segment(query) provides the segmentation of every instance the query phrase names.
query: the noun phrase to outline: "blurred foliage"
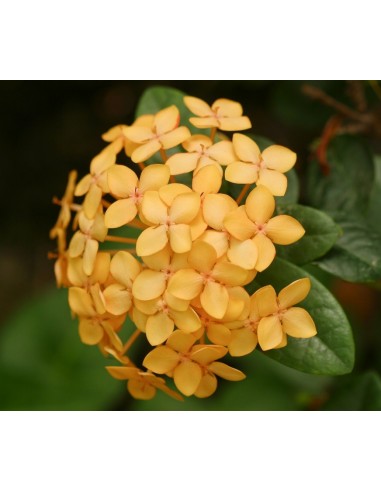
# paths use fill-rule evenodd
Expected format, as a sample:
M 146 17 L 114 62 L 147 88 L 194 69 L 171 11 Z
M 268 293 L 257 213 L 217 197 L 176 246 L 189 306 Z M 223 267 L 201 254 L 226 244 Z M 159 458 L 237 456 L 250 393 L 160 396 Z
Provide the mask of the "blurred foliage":
M 380 311 L 381 261 L 381 221 L 381 142 L 372 134 L 336 136 L 329 141 L 327 156 L 331 171 L 325 175 L 314 152 L 327 122 L 336 112 L 333 108 L 305 95 L 302 81 L 208 81 L 100 82 L 0 82 L 1 121 L 0 131 L 2 202 L 0 219 L 3 227 L 0 248 L 0 273 L 3 279 L 0 295 L 2 324 L 0 335 L 0 409 L 87 410 L 123 409 L 140 410 L 302 410 L 381 410 L 381 315 Z M 143 113 L 150 104 L 153 111 L 166 104 L 167 93 L 159 88 L 146 93 L 146 100 L 138 101 L 148 86 L 173 86 L 177 99 L 184 92 L 212 102 L 220 96 L 239 100 L 253 123 L 254 137 L 262 149 L 274 142 L 291 147 L 298 155 L 297 171 L 288 172 L 289 187 L 286 197 L 277 200 L 278 213 L 289 213 L 300 219 L 307 231 L 306 236 L 292 247 L 277 249 L 283 259 L 258 277 L 257 282 L 273 282 L 274 271 L 281 288 L 294 277 L 313 273 L 313 295 L 305 302 L 318 324 L 318 336 L 310 341 L 294 340 L 285 349 L 264 355 L 259 351 L 234 361 L 235 366 L 247 373 L 247 379 L 239 383 L 220 382 L 217 393 L 206 401 L 192 397 L 182 404 L 161 393 L 151 402 L 132 401 L 125 390 L 125 384 L 109 377 L 104 368 L 107 362 L 95 347 L 81 345 L 77 332 L 77 322 L 70 318 L 66 292 L 56 291 L 53 285 L 53 264 L 45 259 L 49 248 L 48 231 L 54 222 L 56 211 L 51 204 L 52 196 L 62 194 L 68 172 L 73 168 L 85 175 L 91 158 L 104 147 L 99 135 L 115 124 L 132 122 L 135 110 Z M 310 371 L 317 372 L 322 359 L 330 360 L 326 374 L 349 372 L 353 364 L 353 342 L 347 320 L 335 298 L 341 303 L 352 325 L 356 348 L 356 364 L 352 374 L 339 377 L 305 374 L 280 363 L 306 370 L 301 354 L 305 352 Z M 317 81 L 308 84 L 323 90 L 337 101 L 352 107 L 351 85 L 343 81 Z M 381 103 L 365 81 L 363 87 L 370 111 L 378 111 Z M 142 340 L 135 349 L 138 356 L 144 349 Z M 233 195 L 240 190 L 233 185 L 229 190 Z M 292 262 L 303 266 L 303 274 Z

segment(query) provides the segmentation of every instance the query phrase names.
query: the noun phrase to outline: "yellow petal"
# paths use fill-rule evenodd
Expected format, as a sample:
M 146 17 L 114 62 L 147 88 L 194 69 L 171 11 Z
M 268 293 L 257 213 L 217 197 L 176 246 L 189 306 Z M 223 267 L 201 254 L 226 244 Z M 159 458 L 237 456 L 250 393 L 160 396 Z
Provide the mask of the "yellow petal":
M 235 101 L 229 99 L 223 98 L 219 98 L 212 104 L 211 108 L 213 111 L 218 113 L 218 115 L 222 115 L 226 117 L 238 117 L 242 115 L 243 111 L 241 104 Z
M 208 165 L 198 171 L 198 173 L 193 175 L 192 186 L 193 190 L 200 194 L 218 193 L 221 187 L 222 183 L 222 176 L 221 172 L 219 168 L 213 165 Z
M 204 366 L 208 365 L 212 362 L 226 355 L 228 351 L 226 347 L 221 346 L 217 345 L 196 345 L 192 347 L 191 354 L 192 360 Z
M 213 229 L 221 231 L 224 227 L 224 221 L 228 214 L 232 212 L 237 209 L 237 205 L 233 198 L 225 194 L 219 194 L 209 194 L 205 196 L 203 203 L 203 214 L 205 222 Z
M 128 367 L 110 366 L 106 366 L 105 368 L 112 377 L 118 380 L 126 380 L 137 377 L 139 373 L 139 369 L 134 367 Z
M 180 194 L 192 192 L 191 188 L 181 183 L 171 183 L 161 187 L 159 191 L 160 198 L 167 206 L 171 206 L 175 198 Z
M 241 134 L 234 134 L 232 139 L 233 143 L 234 151 L 240 160 L 248 163 L 259 164 L 261 156 L 260 150 L 257 144 L 252 139 L 245 135 Z
M 128 139 L 132 141 L 132 142 L 141 143 L 147 142 L 147 141 L 152 139 L 155 135 L 154 134 L 149 127 L 145 126 L 135 125 L 128 127 L 124 132 Z
M 224 232 L 217 231 L 211 230 L 207 230 L 200 236 L 199 240 L 208 244 L 212 246 L 215 250 L 218 258 L 226 254 L 229 246 L 228 238 L 228 234 Z
M 131 156 L 131 160 L 136 163 L 140 163 L 145 161 L 155 154 L 162 146 L 160 142 L 156 139 L 153 139 L 144 144 L 143 144 L 138 147 L 133 151 Z
M 161 199 L 158 191 L 147 191 L 144 195 L 142 202 L 141 207 L 142 212 L 145 218 L 152 223 L 157 224 L 165 223 L 167 219 L 168 213 L 168 209 L 165 203 Z
M 283 333 L 282 326 L 278 317 L 279 316 L 269 316 L 261 319 L 259 323 L 257 331 L 258 339 L 259 344 L 262 350 L 269 350 L 274 348 L 281 343 L 283 337 Z
M 146 328 L 146 334 L 148 341 L 151 345 L 158 345 L 164 343 L 172 333 L 174 329 L 174 323 L 172 319 L 165 313 L 160 312 L 154 315 L 148 317 Z
M 111 128 L 106 132 L 101 135 L 102 139 L 107 142 L 112 142 L 114 141 L 121 136 L 124 136 L 124 130 L 128 128 L 127 125 L 124 125 L 121 124 L 114 126 Z
M 175 351 L 183 354 L 187 354 L 196 341 L 196 337 L 192 334 L 186 333 L 180 330 L 177 330 L 172 333 L 167 342 L 167 345 Z
M 114 153 L 105 151 L 107 152 L 102 152 L 92 159 L 90 166 L 90 171 L 92 175 L 98 175 L 102 173 L 115 164 L 116 156 Z
M 112 314 L 117 316 L 128 312 L 131 306 L 131 294 L 127 291 L 123 285 L 119 284 L 111 284 L 104 290 L 103 294 L 107 311 Z
M 152 371 L 158 374 L 164 374 L 171 371 L 175 368 L 179 361 L 179 354 L 169 347 L 165 346 L 159 346 L 154 349 L 148 353 L 143 361 L 143 366 Z
M 219 362 L 214 362 L 207 368 L 211 371 L 218 376 L 224 379 L 231 381 L 240 381 L 246 378 L 245 374 L 239 370 L 229 366 L 226 364 Z
M 189 301 L 197 297 L 201 292 L 203 283 L 203 279 L 199 273 L 192 269 L 182 269 L 175 273 L 171 278 L 168 284 L 168 291 L 174 296 L 180 299 L 189 300 Z
M 209 105 L 204 101 L 199 98 L 194 97 L 190 96 L 185 96 L 183 99 L 185 106 L 194 114 L 198 116 L 203 117 L 208 116 L 212 114 L 212 111 Z
M 142 259 L 147 266 L 152 270 L 160 271 L 168 268 L 171 262 L 171 250 L 168 244 L 167 246 L 160 251 L 152 255 L 142 257 Z
M 83 254 L 86 242 L 86 238 L 82 232 L 81 231 L 77 231 L 73 236 L 70 242 L 69 247 L 69 255 L 71 258 L 75 258 Z
M 279 215 L 270 219 L 266 227 L 266 233 L 269 238 L 276 244 L 285 245 L 291 244 L 299 240 L 305 233 L 305 231 L 301 224 L 295 219 L 293 217 L 285 215 Z
M 119 165 L 115 165 L 110 168 L 107 175 L 108 180 L 108 184 L 111 194 L 117 198 L 127 198 L 136 191 L 134 190 L 138 185 L 138 178 L 134 171 L 125 166 Z
M 188 152 L 194 152 L 201 153 L 203 149 L 204 148 L 208 148 L 212 145 L 212 141 L 208 136 L 204 135 L 197 134 L 192 136 L 188 139 L 182 144 L 183 148 Z
M 151 399 L 155 397 L 157 391 L 155 387 L 149 383 L 143 380 L 137 379 L 132 379 L 128 381 L 127 388 L 133 398 L 146 401 Z
M 244 241 L 239 241 L 232 238 L 230 242 L 230 247 L 227 253 L 228 258 L 232 263 L 241 267 L 248 270 L 254 269 L 257 263 L 258 257 L 258 251 L 257 247 L 251 238 Z
M 121 284 L 126 286 L 131 287 L 133 279 L 139 274 L 141 270 L 141 266 L 137 260 L 129 253 L 124 251 L 120 251 L 114 255 L 111 261 L 110 267 L 110 271 L 114 279 Z
M 275 347 L 273 348 L 277 349 L 282 348 L 286 346 L 287 346 L 287 337 L 286 333 L 283 332 L 282 339 L 280 343 Z
M 83 258 L 83 268 L 86 275 L 90 275 L 94 272 L 93 271 L 97 254 L 99 246 L 98 241 L 97 241 L 93 239 L 87 239 L 84 251 Z
M 267 285 L 257 290 L 254 295 L 255 295 L 256 310 L 258 313 L 259 317 L 265 317 L 277 312 L 278 311 L 278 307 L 276 293 L 272 285 Z
M 225 172 L 225 179 L 230 182 L 238 184 L 251 184 L 256 182 L 258 178 L 258 171 L 257 166 L 252 164 L 237 161 L 228 165 Z
M 106 321 L 102 322 L 102 323 L 104 330 L 107 335 L 109 339 L 109 341 L 118 352 L 121 352 L 123 349 L 123 345 L 120 339 L 116 333 L 115 334 L 114 328 L 112 324 Z
M 244 284 L 247 277 L 247 271 L 243 268 L 234 264 L 224 261 L 219 261 L 215 266 L 212 272 L 213 278 L 219 282 L 227 286 L 236 286 Z
M 93 179 L 91 175 L 89 174 L 88 174 L 82 178 L 78 183 L 76 186 L 74 194 L 76 196 L 81 196 L 87 193 L 89 189 Z
M 250 121 L 248 117 L 244 116 L 240 116 L 242 117 L 235 117 L 221 118 L 219 128 L 224 131 L 240 131 L 248 129 L 252 126 Z
M 273 196 L 267 188 L 263 186 L 258 186 L 250 192 L 246 200 L 245 207 L 246 212 L 249 218 L 258 225 L 262 225 L 266 223 L 272 216 L 274 212 L 275 208 L 275 200 Z
M 100 288 L 100 286 L 97 282 L 96 284 L 90 286 L 89 291 L 90 294 L 92 299 L 93 304 L 98 314 L 103 315 L 106 311 L 105 304 L 105 300 Z M 117 314 L 121 314 L 123 313 L 119 313 Z
M 206 243 L 201 241 L 196 241 L 193 245 L 191 250 L 188 256 L 188 261 L 189 265 L 199 272 L 207 273 L 211 271 L 216 263 L 217 257 L 216 252 L 213 247 Z
M 211 316 L 217 319 L 221 319 L 225 314 L 228 306 L 229 298 L 228 292 L 226 288 L 220 284 L 215 282 L 207 282 L 200 296 L 201 305 L 206 312 Z
M 115 228 L 120 227 L 127 224 L 133 220 L 136 216 L 138 211 L 133 199 L 129 198 L 118 200 L 110 205 L 106 211 L 105 216 L 105 224 L 107 228 Z
M 225 325 L 218 323 L 209 323 L 207 327 L 207 335 L 210 341 L 214 344 L 225 346 L 230 342 L 231 336 L 231 332 Z
M 295 281 L 290 284 L 281 290 L 278 295 L 278 299 L 280 308 L 283 309 L 288 308 L 295 305 L 304 300 L 307 296 L 309 292 L 311 287 L 311 283 L 309 278 L 303 278 Z
M 265 186 L 271 193 L 272 195 L 277 196 L 284 196 L 286 192 L 287 188 L 287 177 L 283 174 L 277 171 L 269 169 L 261 169 L 259 172 L 257 183 L 259 185 Z
M 234 150 L 232 141 L 222 141 L 215 144 L 208 149 L 208 153 L 211 158 L 215 160 L 222 165 L 227 165 L 237 160 Z
M 176 146 L 187 140 L 191 135 L 189 130 L 186 126 L 182 126 L 174 130 L 169 132 L 164 135 L 160 136 L 160 140 L 161 144 L 164 149 L 169 149 Z
M 298 307 L 292 307 L 287 310 L 282 316 L 281 320 L 283 327 L 284 331 L 289 335 L 298 338 L 309 338 L 314 336 L 317 332 L 315 324 L 309 313 L 305 309 Z
M 202 378 L 200 383 L 197 389 L 193 395 L 199 398 L 206 398 L 210 396 L 216 391 L 217 387 L 217 379 L 215 375 L 211 373 L 206 373 Z
M 202 377 L 202 371 L 199 365 L 193 362 L 189 361 L 184 361 L 177 366 L 174 371 L 174 382 L 176 386 L 180 392 L 187 396 L 194 394 L 198 387 L 201 381 Z
M 174 198 L 169 210 L 169 216 L 172 221 L 178 224 L 189 224 L 196 216 L 200 208 L 200 196 L 195 192 L 190 192 L 188 193 L 184 193 L 179 195 Z
M 270 239 L 263 234 L 258 234 L 254 237 L 253 242 L 257 249 L 258 254 L 257 261 L 255 268 L 258 272 L 261 272 L 267 268 L 271 264 L 275 257 L 276 251 L 275 247 Z
M 231 339 L 228 346 L 230 355 L 237 357 L 243 356 L 248 354 L 252 352 L 256 348 L 258 340 L 256 334 L 251 330 L 247 328 L 241 328 L 243 329 L 232 330 L 231 335 Z
M 164 291 L 166 287 L 166 278 L 163 272 L 154 271 L 149 269 L 145 269 L 135 279 L 132 288 L 132 293 L 134 297 L 140 300 L 151 300 L 161 296 Z
M 169 237 L 170 245 L 172 249 L 175 253 L 184 253 L 191 250 L 192 244 L 191 230 L 189 224 L 177 224 L 169 226 Z
M 137 240 L 136 247 L 137 254 L 140 256 L 146 256 L 151 255 L 157 252 L 162 250 L 166 245 L 168 243 L 168 239 L 165 225 L 161 225 L 156 227 L 150 227 L 143 231 L 140 235 Z
M 83 289 L 78 287 L 69 287 L 68 300 L 70 308 L 75 314 L 81 317 L 89 317 L 94 316 L 97 314 L 93 306 L 92 298 L 91 298 L 90 294 Z
M 192 333 L 198 330 L 201 326 L 201 322 L 199 317 L 195 311 L 191 308 L 189 308 L 185 311 L 171 311 L 171 316 L 174 321 L 176 326 L 181 330 L 187 333 Z
M 207 224 L 204 220 L 202 212 L 202 208 L 201 207 L 198 213 L 194 219 L 189 223 L 189 225 L 191 229 L 191 233 L 192 241 L 194 241 L 200 237 L 204 232 L 207 228 Z
M 228 307 L 223 319 L 224 322 L 229 322 L 237 320 L 244 319 L 247 317 L 247 313 L 249 309 L 250 298 L 248 294 L 245 289 L 239 286 L 234 287 L 228 287 L 229 300 Z
M 166 162 L 166 166 L 168 166 L 171 175 L 176 175 L 186 173 L 192 171 L 196 169 L 199 157 L 196 153 L 177 153 L 170 157 Z
M 140 176 L 139 187 L 140 191 L 144 193 L 149 190 L 157 190 L 168 183 L 170 176 L 170 172 L 167 166 L 160 164 L 153 164 L 144 168 Z
M 256 231 L 256 227 L 246 214 L 245 207 L 241 206 L 229 213 L 228 213 L 223 222 L 226 229 L 233 237 L 242 241 L 249 239 L 253 237 Z
M 84 344 L 91 345 L 95 345 L 99 343 L 102 339 L 104 334 L 103 328 L 99 324 L 88 319 L 81 319 L 79 325 L 79 335 L 81 340 Z
M 145 333 L 146 329 L 147 319 L 148 321 L 148 315 L 140 311 L 138 308 L 134 307 L 135 308 L 132 308 L 131 318 L 133 322 L 134 322 L 136 326 L 141 332 Z
M 101 283 L 105 283 L 109 274 L 110 270 L 110 254 L 106 252 L 101 252 L 97 254 L 97 255 L 92 276 L 91 277 L 93 281 Z
M 218 127 L 219 123 L 216 117 L 212 116 L 213 117 L 193 117 L 189 118 L 190 123 L 197 128 L 203 129 L 208 128 Z
M 178 109 L 174 104 L 168 107 L 159 111 L 155 116 L 153 125 L 156 129 L 156 133 L 159 135 L 166 133 L 172 130 L 178 126 L 180 121 L 180 114 Z
M 263 160 L 268 168 L 284 173 L 288 171 L 295 165 L 297 155 L 292 151 L 284 146 L 276 145 L 272 145 L 265 149 L 262 155 Z
M 170 309 L 177 311 L 185 311 L 188 309 L 189 305 L 189 300 L 186 300 L 180 299 L 174 296 L 170 293 L 169 294 L 168 289 L 165 293 L 164 297 L 167 304 Z

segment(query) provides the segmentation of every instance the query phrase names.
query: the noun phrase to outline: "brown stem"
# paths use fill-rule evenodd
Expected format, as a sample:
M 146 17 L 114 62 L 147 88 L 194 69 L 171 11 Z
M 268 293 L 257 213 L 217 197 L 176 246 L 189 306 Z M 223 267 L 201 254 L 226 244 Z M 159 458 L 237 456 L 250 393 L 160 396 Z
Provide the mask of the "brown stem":
M 243 199 L 249 189 L 250 185 L 251 184 L 245 184 L 245 186 L 244 186 L 236 200 L 237 204 L 239 205 Z

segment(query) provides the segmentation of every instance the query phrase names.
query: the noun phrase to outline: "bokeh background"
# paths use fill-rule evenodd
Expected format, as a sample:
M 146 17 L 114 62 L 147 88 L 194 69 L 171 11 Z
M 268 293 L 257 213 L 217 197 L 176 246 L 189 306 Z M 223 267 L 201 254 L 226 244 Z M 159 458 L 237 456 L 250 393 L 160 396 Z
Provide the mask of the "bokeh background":
M 280 365 L 259 353 L 240 365 L 249 376 L 243 383 L 222 383 L 216 396 L 206 401 L 191 398 L 184 404 L 173 402 L 161 395 L 153 402 L 141 403 L 133 401 L 126 393 L 123 382 L 113 381 L 104 370 L 105 362 L 96 347 L 82 347 L 66 301 L 67 292 L 56 290 L 53 272 L 53 262 L 47 259 L 47 253 L 55 247 L 49 239 L 49 230 L 56 220 L 57 210 L 52 203 L 52 196 L 62 196 L 69 171 L 76 168 L 81 176 L 86 174 L 91 160 L 104 146 L 100 135 L 115 124 L 132 122 L 138 100 L 146 88 L 155 85 L 168 85 L 211 102 L 222 96 L 240 101 L 253 124 L 253 132 L 294 149 L 298 155 L 297 171 L 301 180 L 301 203 L 307 202 L 302 181 L 310 159 L 312 144 L 321 134 L 326 123 L 335 112 L 321 103 L 306 96 L 302 90 L 303 81 L 148 81 L 4 82 L 0 83 L 0 154 L 1 190 L 0 225 L 0 409 L 17 410 L 73 410 L 176 409 L 195 410 L 208 409 L 277 410 L 366 409 L 365 396 L 377 392 L 376 374 L 381 371 L 380 291 L 366 285 L 352 284 L 332 278 L 326 274 L 319 275 L 341 302 L 353 325 L 357 351 L 354 375 L 333 378 L 306 375 Z M 350 105 L 349 85 L 344 81 L 310 82 L 336 99 Z M 375 153 L 381 151 L 379 138 L 368 134 L 367 138 Z M 365 88 L 372 106 L 377 107 L 379 101 L 369 86 Z

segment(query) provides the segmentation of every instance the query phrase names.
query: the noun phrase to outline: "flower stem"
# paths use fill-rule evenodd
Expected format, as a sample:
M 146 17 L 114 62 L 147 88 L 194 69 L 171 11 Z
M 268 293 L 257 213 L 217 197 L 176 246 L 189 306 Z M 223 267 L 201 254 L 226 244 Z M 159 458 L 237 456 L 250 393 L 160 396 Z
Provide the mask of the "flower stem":
M 138 328 L 130 337 L 126 343 L 124 344 L 123 349 L 121 353 L 123 355 L 125 355 L 130 348 L 136 340 L 141 333 L 141 332 Z
M 162 148 L 161 147 L 160 152 L 161 158 L 163 159 L 163 163 L 167 163 L 166 162 L 168 159 L 168 157 L 164 149 Z
M 105 238 L 105 241 L 117 242 L 121 243 L 132 244 L 136 244 L 136 242 L 137 240 L 133 238 L 127 238 L 109 235 L 108 234 Z
M 145 167 L 144 163 L 138 163 L 139 168 L 142 170 L 146 169 L 145 168 Z
M 249 190 L 250 184 L 246 184 L 241 191 L 239 195 L 236 200 L 236 203 L 239 205 L 245 196 L 248 190 Z
M 212 128 L 211 129 L 210 138 L 214 144 L 214 140 L 215 138 L 217 129 L 218 128 L 214 127 Z

